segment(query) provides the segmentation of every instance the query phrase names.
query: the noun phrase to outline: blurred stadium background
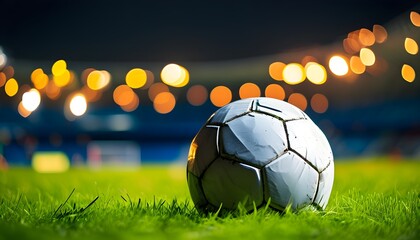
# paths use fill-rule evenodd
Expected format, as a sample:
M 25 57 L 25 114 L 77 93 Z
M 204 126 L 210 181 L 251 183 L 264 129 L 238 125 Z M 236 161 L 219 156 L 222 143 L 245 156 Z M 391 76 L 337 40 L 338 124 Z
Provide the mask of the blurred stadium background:
M 108 3 L 97 1 L 19 1 L 6 1 L 1 4 L 3 13 L 0 19 L 0 168 L 11 166 L 32 166 L 39 171 L 64 171 L 70 166 L 137 166 L 141 163 L 185 162 L 190 142 L 207 118 L 221 106 L 240 98 L 267 96 L 288 101 L 302 109 L 318 124 L 330 140 L 336 159 L 365 156 L 391 155 L 398 159 L 404 157 L 420 158 L 420 85 L 416 75 L 420 70 L 418 43 L 420 39 L 420 5 L 415 1 L 352 1 L 347 3 L 323 3 L 308 1 L 300 1 L 277 3 L 253 2 L 229 3 L 219 2 L 146 3 L 123 1 Z

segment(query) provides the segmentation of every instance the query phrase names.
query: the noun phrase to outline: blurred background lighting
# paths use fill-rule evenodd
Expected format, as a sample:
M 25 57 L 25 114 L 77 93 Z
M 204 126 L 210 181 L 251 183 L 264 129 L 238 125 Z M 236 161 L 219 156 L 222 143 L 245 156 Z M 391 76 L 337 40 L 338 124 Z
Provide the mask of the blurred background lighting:
M 360 58 L 362 63 L 366 66 L 370 66 L 374 65 L 376 59 L 375 55 L 371 49 L 367 48 L 362 48 L 360 51 Z
M 140 68 L 133 68 L 135 69 L 131 69 L 126 75 L 126 83 L 129 87 L 137 89 L 142 87 L 146 84 L 147 80 L 147 75 L 146 71 Z
M 189 74 L 187 70 L 183 67 L 177 64 L 172 63 L 167 65 L 162 69 L 161 74 L 161 80 L 166 84 L 170 86 L 177 87 L 182 87 L 186 85 L 189 81 Z
M 388 36 L 387 30 L 381 25 L 375 24 L 373 27 L 373 33 L 375 37 L 375 41 L 378 43 L 382 43 L 385 42 Z
M 131 112 L 137 109 L 139 105 L 140 101 L 138 95 L 136 94 L 134 94 L 132 100 L 126 105 L 122 105 L 121 108 L 126 112 Z
M 265 96 L 268 97 L 275 98 L 280 100 L 284 100 L 285 98 L 285 91 L 281 85 L 277 84 L 269 84 L 265 89 Z
M 327 98 L 325 95 L 318 93 L 316 94 L 315 94 L 311 97 L 310 104 L 313 111 L 319 113 L 323 113 L 327 111 L 329 103 Z
M 83 94 L 78 93 L 73 96 L 70 101 L 70 105 L 69 105 L 71 113 L 76 116 L 81 116 L 86 112 L 87 108 L 87 103 L 86 99 Z
M 52 100 L 54 100 L 58 99 L 61 95 L 61 89 L 56 85 L 54 81 L 49 81 L 46 87 L 46 91 L 45 91 L 47 96 Z
M 166 114 L 172 111 L 174 108 L 176 104 L 176 100 L 173 94 L 169 92 L 162 92 L 158 94 L 157 94 L 153 102 L 154 109 L 159 113 L 164 114 Z
M 94 70 L 89 73 L 87 77 L 86 83 L 89 88 L 93 90 L 99 90 L 105 88 L 110 82 L 111 77 L 110 76 L 109 72 L 105 71 Z
M 148 90 L 148 95 L 150 100 L 153 101 L 154 101 L 154 99 L 159 93 L 164 92 L 169 92 L 169 88 L 166 84 L 159 82 L 155 83 L 153 83 Z
M 23 105 L 21 101 L 18 106 L 18 112 L 21 116 L 25 118 L 28 117 L 31 113 L 31 111 L 29 111 L 23 107 Z
M 7 78 L 6 79 L 6 74 L 2 72 L 0 72 L 0 87 L 3 87 L 5 85 Z
M 239 97 L 242 99 L 248 98 L 259 97 L 261 96 L 261 92 L 259 87 L 256 84 L 248 82 L 249 83 L 245 83 L 242 85 L 241 86 L 239 90 Z
M 4 67 L 7 63 L 7 57 L 4 53 L 0 52 L 0 68 Z
M 306 98 L 303 94 L 299 93 L 293 93 L 289 96 L 288 101 L 289 103 L 294 105 L 295 106 L 299 108 L 303 111 L 305 111 L 307 107 L 307 103 L 308 105 Z
M 58 75 L 54 74 L 53 78 L 53 82 L 54 80 L 56 86 L 60 87 L 64 87 L 68 85 L 70 83 L 71 75 L 69 70 L 65 69 L 64 70 L 59 72 L 62 74 Z
M 415 79 L 415 70 L 410 65 L 406 64 L 402 65 L 401 74 L 404 80 L 408 82 L 413 82 Z
M 66 61 L 62 60 L 57 60 L 52 66 L 51 70 L 53 75 L 55 76 L 59 76 L 63 74 L 64 74 L 67 69 L 67 65 Z
M 305 70 L 307 79 L 311 82 L 318 85 L 325 83 L 327 79 L 327 73 L 325 67 L 320 64 L 313 62 L 308 62 L 305 66 Z
M 9 97 L 13 97 L 18 92 L 19 88 L 18 83 L 14 78 L 11 78 L 6 82 L 5 87 L 5 91 L 6 93 Z
M 361 74 L 365 72 L 366 68 L 366 67 L 362 62 L 360 58 L 361 57 L 356 56 L 352 56 L 350 59 L 350 68 L 353 73 L 357 74 Z
M 283 80 L 283 70 L 286 65 L 285 63 L 281 62 L 274 62 L 269 65 L 269 73 L 270 77 L 274 79 L 275 80 L 279 81 Z
M 218 86 L 214 88 L 213 89 L 210 93 L 210 99 L 213 105 L 217 107 L 221 107 L 231 102 L 232 100 L 232 93 L 230 89 L 228 87 L 224 86 Z
M 418 45 L 416 41 L 414 39 L 410 38 L 406 38 L 405 41 L 404 45 L 406 52 L 412 55 L 416 55 L 418 52 Z
M 344 59 L 344 57 L 335 55 L 337 56 L 335 56 L 331 57 L 329 61 L 329 67 L 332 73 L 338 76 L 343 76 L 347 74 L 349 69 L 346 59 Z
M 420 27 L 420 14 L 418 12 L 412 11 L 410 13 L 410 19 L 413 25 L 417 27 Z
M 22 106 L 27 110 L 31 112 L 35 111 L 37 109 L 41 102 L 41 97 L 39 91 L 33 88 L 34 89 L 30 89 L 27 93 L 26 91 L 22 96 Z
M 117 104 L 120 106 L 125 106 L 129 104 L 134 100 L 135 96 L 135 94 L 133 90 L 127 85 L 123 84 L 124 85 L 120 85 L 116 88 L 115 89 L 113 93 L 113 98 L 116 104 Z
M 369 29 L 363 28 L 359 30 L 359 41 L 362 45 L 367 46 L 372 46 L 375 42 L 375 35 Z
M 48 75 L 45 74 L 41 68 L 36 68 L 31 74 L 31 80 L 36 89 L 40 90 L 45 88 L 47 85 L 49 80 Z
M 306 77 L 304 71 L 304 69 L 302 65 L 298 63 L 290 63 L 286 65 L 283 70 L 283 74 L 284 80 L 287 84 L 294 85 L 298 84 L 304 81 Z
M 187 92 L 187 100 L 191 105 L 195 106 L 199 106 L 203 104 L 207 101 L 208 97 L 208 92 L 206 87 L 202 85 L 194 85 L 189 88 Z
M 70 162 L 67 156 L 64 152 L 60 152 L 58 151 L 56 152 L 36 152 L 33 154 L 32 161 L 32 167 L 33 167 L 35 171 L 42 173 L 58 173 L 67 171 L 70 167 Z

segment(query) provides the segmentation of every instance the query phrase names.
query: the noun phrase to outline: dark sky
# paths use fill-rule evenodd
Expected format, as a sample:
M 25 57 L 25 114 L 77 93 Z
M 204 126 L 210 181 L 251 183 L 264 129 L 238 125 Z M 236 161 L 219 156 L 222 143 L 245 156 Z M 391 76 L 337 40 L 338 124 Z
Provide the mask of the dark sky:
M 42 60 L 52 60 L 62 58 L 75 61 L 200 61 L 234 59 L 277 53 L 294 49 L 331 43 L 343 38 L 349 32 L 364 27 L 372 29 L 373 24 L 384 24 L 414 7 L 417 1 L 408 0 L 338 1 L 180 1 L 136 1 L 120 0 L 116 1 L 50 0 L 32 1 L 9 0 L 1 2 L 0 29 L 0 45 L 9 56 L 15 59 Z

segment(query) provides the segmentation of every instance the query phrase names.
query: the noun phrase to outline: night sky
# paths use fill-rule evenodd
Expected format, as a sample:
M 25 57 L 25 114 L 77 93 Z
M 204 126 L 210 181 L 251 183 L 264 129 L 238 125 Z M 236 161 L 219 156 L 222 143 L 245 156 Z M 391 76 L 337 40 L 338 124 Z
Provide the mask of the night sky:
M 384 24 L 414 7 L 417 1 L 378 0 L 370 1 L 195 1 L 146 1 L 148 2 L 123 0 L 115 1 L 62 1 L 44 0 L 40 1 L 6 0 L 0 4 L 2 10 L 0 16 L 0 45 L 8 56 L 17 59 L 48 61 L 63 58 L 73 61 L 133 61 L 137 62 L 156 61 L 212 61 L 252 57 L 283 52 L 299 48 L 323 45 L 343 39 L 350 32 L 364 27 L 370 28 L 375 24 Z

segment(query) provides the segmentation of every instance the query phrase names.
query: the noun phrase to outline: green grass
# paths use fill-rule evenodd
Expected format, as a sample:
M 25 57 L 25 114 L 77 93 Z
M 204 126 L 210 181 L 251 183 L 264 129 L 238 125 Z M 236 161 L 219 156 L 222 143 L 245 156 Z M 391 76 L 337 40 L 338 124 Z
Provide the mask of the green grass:
M 133 170 L 96 170 L 79 168 L 60 174 L 39 174 L 30 169 L 12 168 L 6 171 L 0 171 L 0 239 L 301 239 L 305 238 L 320 239 L 420 239 L 420 161 L 391 161 L 387 159 L 366 159 L 359 161 L 336 161 L 335 181 L 329 204 L 325 211 L 302 210 L 296 213 L 287 211 L 283 214 L 265 208 L 249 214 L 239 211 L 218 216 L 214 214 L 205 216 L 195 210 L 190 199 L 185 177 L 185 167 L 165 165 L 159 166 L 146 166 Z

